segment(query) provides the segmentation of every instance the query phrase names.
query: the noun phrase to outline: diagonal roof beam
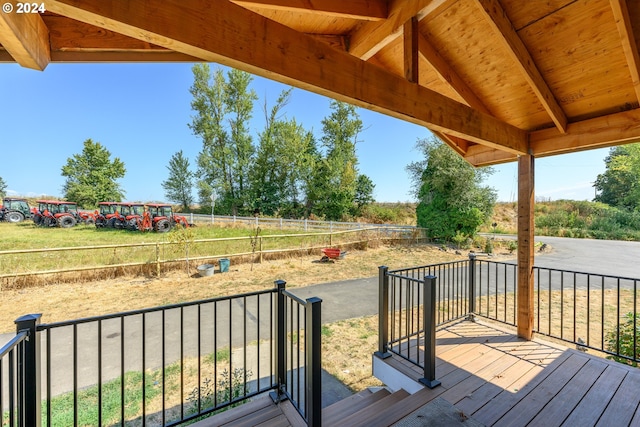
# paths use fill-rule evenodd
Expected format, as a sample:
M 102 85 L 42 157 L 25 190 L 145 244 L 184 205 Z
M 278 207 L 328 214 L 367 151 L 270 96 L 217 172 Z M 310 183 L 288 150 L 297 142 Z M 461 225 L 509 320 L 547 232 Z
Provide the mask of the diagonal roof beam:
M 640 101 L 640 58 L 627 6 L 626 0 L 610 0 L 611 6 L 621 40 L 621 42 L 628 66 L 636 96 L 636 100 Z
M 419 35 L 419 51 L 421 56 L 430 64 L 441 80 L 459 95 L 468 105 L 477 110 L 490 115 L 491 113 L 482 102 L 457 73 L 446 61 L 427 39 L 423 35 Z
M 123 2 L 119 0 L 48 0 L 47 7 L 52 12 L 136 38 L 207 61 L 216 62 L 347 102 L 475 142 L 517 153 L 525 153 L 528 148 L 526 133 L 522 130 L 406 80 L 344 52 L 332 48 L 324 43 L 227 1 L 216 1 L 214 6 L 208 0 L 166 0 L 160 3 L 142 2 Z
M 391 42 L 402 34 L 404 24 L 413 17 L 417 17 L 420 20 L 432 14 L 443 10 L 451 4 L 454 0 L 390 0 L 388 19 L 380 22 L 369 22 L 363 25 L 357 30 L 351 34 L 349 46 L 349 52 L 353 55 L 365 60 L 369 59 Z
M 50 57 L 49 36 L 47 28 L 39 14 L 33 13 L 23 14 L 19 14 L 14 11 L 9 13 L 4 12 L 0 12 L 0 43 L 18 63 L 24 67 L 42 71 L 46 68 L 50 61 Z
M 526 80 L 559 130 L 564 133 L 567 128 L 567 118 L 541 74 L 523 42 L 521 40 L 498 0 L 476 0 L 478 4 L 496 33 L 500 38 L 507 52 L 512 58 L 516 66 L 520 68 Z
M 277 10 L 296 10 L 323 15 L 372 21 L 378 21 L 388 18 L 387 0 L 281 0 L 230 0 L 237 4 L 248 7 L 254 6 Z

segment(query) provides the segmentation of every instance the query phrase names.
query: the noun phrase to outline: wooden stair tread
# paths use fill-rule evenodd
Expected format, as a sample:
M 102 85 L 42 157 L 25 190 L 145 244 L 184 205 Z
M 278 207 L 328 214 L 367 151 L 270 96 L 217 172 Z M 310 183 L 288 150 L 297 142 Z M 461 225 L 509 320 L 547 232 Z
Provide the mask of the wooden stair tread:
M 322 414 L 323 424 L 328 425 L 333 425 L 340 420 L 392 394 L 386 389 L 383 388 L 375 392 L 372 392 L 368 390 L 364 390 L 335 403 L 323 409 Z
M 447 390 L 440 386 L 433 389 L 425 388 L 405 398 L 398 402 L 390 408 L 380 413 L 374 418 L 368 421 L 367 427 L 384 427 L 389 426 L 399 421 L 428 403 Z
M 342 425 L 353 427 L 360 426 L 367 427 L 373 425 L 373 423 L 380 414 L 391 409 L 396 404 L 411 395 L 404 390 L 399 390 L 356 412 L 341 420 Z

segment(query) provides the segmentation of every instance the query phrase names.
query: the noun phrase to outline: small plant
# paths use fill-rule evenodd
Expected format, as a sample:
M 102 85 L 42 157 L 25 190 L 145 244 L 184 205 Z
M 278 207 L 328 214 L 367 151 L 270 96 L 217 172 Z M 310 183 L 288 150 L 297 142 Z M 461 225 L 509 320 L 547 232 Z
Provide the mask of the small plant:
M 509 240 L 507 244 L 507 250 L 510 252 L 508 253 L 513 253 L 517 248 L 517 242 L 513 240 Z
M 484 252 L 488 254 L 492 254 L 494 250 L 493 242 L 492 239 L 486 239 L 484 250 Z
M 467 235 L 466 235 L 459 230 L 456 230 L 456 235 L 452 237 L 452 241 L 456 244 L 457 248 L 458 249 L 462 249 L 463 244 L 467 241 Z
M 630 312 L 625 314 L 625 321 L 619 324 L 619 329 L 610 330 L 605 337 L 605 350 L 613 352 L 627 358 L 614 355 L 607 356 L 609 359 L 636 367 L 638 366 L 638 362 L 630 359 L 636 358 L 640 358 L 640 315 L 635 315 Z M 634 350 L 634 336 L 636 345 Z
M 230 403 L 248 393 L 247 381 L 252 375 L 252 371 L 241 368 L 235 368 L 231 373 L 225 368 L 220 374 L 217 383 L 209 378 L 203 380 L 202 386 L 193 388 L 186 400 L 196 408 L 199 400 L 202 409 L 206 409 Z M 233 404 L 228 407 L 234 407 L 238 404 Z
M 251 270 L 252 272 L 254 261 L 255 263 L 255 255 L 256 249 L 258 245 L 260 237 L 260 233 L 261 231 L 260 227 L 256 227 L 250 236 L 250 244 L 252 249 L 252 253 Z
M 179 253 L 184 252 L 185 256 L 186 269 L 187 275 L 190 275 L 189 262 L 189 253 L 190 245 L 195 241 L 195 235 L 192 227 L 176 227 L 169 233 L 168 238 L 171 243 L 175 245 L 176 249 Z

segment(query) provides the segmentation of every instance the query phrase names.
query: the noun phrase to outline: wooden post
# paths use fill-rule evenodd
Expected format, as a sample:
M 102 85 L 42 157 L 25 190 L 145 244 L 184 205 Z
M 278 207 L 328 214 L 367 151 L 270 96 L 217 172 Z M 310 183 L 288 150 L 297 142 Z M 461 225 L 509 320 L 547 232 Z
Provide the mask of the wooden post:
M 156 243 L 155 247 L 156 263 L 157 277 L 160 277 L 160 248 L 159 243 Z
M 517 260 L 518 264 L 517 271 L 517 331 L 519 337 L 530 340 L 533 334 L 534 305 L 533 284 L 534 244 L 534 174 L 535 164 L 533 155 L 521 155 L 518 160 L 518 255 Z

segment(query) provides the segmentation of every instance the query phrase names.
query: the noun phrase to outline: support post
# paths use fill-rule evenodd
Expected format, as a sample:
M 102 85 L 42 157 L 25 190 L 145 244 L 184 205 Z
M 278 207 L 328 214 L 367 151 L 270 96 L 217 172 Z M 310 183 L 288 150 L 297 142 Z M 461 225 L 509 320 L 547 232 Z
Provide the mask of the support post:
M 378 334 L 379 340 L 379 350 L 373 354 L 378 357 L 383 359 L 391 356 L 387 348 L 389 329 L 388 331 L 389 321 L 389 287 L 388 266 L 379 266 L 379 330 Z
M 24 426 L 41 427 L 41 360 L 40 337 L 37 331 L 37 326 L 40 324 L 41 314 L 29 314 L 21 317 L 15 320 L 16 328 L 17 332 L 28 330 L 28 339 L 25 343 L 25 349 L 23 359 L 24 376 L 22 378 L 24 384 L 22 389 L 24 393 Z
M 423 323 L 425 336 L 424 345 L 424 352 L 425 356 L 423 377 L 418 381 L 431 389 L 440 386 L 441 382 L 435 379 L 436 349 L 436 333 L 435 329 L 436 325 L 436 276 L 425 276 L 423 281 L 424 285 L 423 300 Z
M 157 277 L 160 277 L 161 272 L 160 263 L 160 248 L 159 243 L 156 243 L 155 247 L 156 263 L 156 271 Z
M 322 424 L 322 384 L 321 375 L 322 369 L 321 346 L 321 299 L 316 297 L 306 299 L 305 334 L 305 370 L 307 393 L 306 403 L 307 425 L 310 427 L 320 427 Z
M 474 321 L 475 307 L 475 294 L 476 272 L 476 253 L 469 253 L 469 270 L 468 274 L 469 278 L 468 289 L 468 316 L 467 320 Z
M 283 280 L 278 280 L 274 282 L 277 288 L 276 309 L 276 369 L 277 389 L 275 392 L 271 392 L 270 395 L 274 402 L 278 402 L 285 398 L 284 390 L 286 377 L 286 356 L 285 349 L 286 345 L 285 341 L 286 337 L 286 323 L 285 318 L 286 312 L 284 291 L 287 283 Z
M 534 174 L 535 164 L 533 155 L 521 155 L 518 160 L 518 226 L 517 289 L 517 330 L 518 336 L 527 340 L 531 340 L 533 335 L 534 304 L 533 287 L 534 244 Z

